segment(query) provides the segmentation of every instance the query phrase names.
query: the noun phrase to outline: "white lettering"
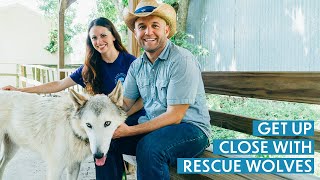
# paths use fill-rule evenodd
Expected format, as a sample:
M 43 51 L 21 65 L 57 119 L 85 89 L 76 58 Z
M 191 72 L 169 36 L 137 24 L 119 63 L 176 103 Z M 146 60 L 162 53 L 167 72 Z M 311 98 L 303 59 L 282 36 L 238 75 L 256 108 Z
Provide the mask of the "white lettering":
M 183 165 L 184 169 L 183 172 L 192 172 L 191 168 L 190 170 L 191 165 L 191 161 L 189 160 L 184 160 L 184 167 Z

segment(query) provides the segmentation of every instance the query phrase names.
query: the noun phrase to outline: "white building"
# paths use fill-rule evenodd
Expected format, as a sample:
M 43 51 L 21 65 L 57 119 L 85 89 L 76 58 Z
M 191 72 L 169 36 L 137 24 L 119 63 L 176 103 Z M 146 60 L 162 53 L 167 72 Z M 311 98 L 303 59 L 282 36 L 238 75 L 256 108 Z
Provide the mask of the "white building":
M 58 53 L 52 54 L 44 49 L 49 41 L 48 34 L 50 30 L 50 20 L 46 19 L 42 14 L 31 9 L 23 5 L 17 3 L 13 3 L 5 6 L 0 7 L 0 63 L 12 63 L 35 64 L 58 64 Z

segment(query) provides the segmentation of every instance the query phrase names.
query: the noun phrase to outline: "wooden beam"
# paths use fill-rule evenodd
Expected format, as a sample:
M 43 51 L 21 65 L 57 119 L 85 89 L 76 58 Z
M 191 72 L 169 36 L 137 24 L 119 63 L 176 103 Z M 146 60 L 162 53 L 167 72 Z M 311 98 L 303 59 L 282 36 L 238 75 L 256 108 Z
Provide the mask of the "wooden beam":
M 140 56 L 140 48 L 134 36 L 134 33 L 131 32 L 131 30 L 128 30 L 128 51 L 135 56 L 138 57 Z M 132 12 L 134 11 L 136 7 L 140 0 L 129 0 L 129 11 Z
M 67 0 L 66 7 L 66 9 L 74 2 L 78 0 Z
M 67 1 L 69 0 L 59 0 L 59 12 L 64 12 L 67 7 Z
M 205 85 L 205 89 L 207 93 L 216 94 L 237 96 L 266 99 L 286 101 L 293 102 L 298 102 L 316 104 L 320 104 L 320 73 L 306 72 L 203 72 L 202 75 Z
M 248 134 L 252 134 L 252 122 L 254 119 L 252 118 L 241 116 L 234 115 L 226 113 L 215 111 L 209 111 L 211 119 L 210 123 L 215 126 L 220 127 L 227 129 L 236 131 Z

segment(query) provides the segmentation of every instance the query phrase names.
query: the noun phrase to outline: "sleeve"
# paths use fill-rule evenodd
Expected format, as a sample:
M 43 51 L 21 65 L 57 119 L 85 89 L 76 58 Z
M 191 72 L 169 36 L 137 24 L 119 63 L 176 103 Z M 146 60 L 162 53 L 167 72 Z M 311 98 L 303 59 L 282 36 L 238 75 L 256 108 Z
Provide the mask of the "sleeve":
M 175 63 L 172 64 L 171 69 L 170 80 L 168 86 L 167 101 L 168 105 L 183 104 L 194 104 L 197 93 L 199 81 L 199 78 L 201 78 L 201 71 L 198 65 L 196 64 L 198 63 L 194 58 L 194 56 L 190 55 L 186 56 L 183 56 L 174 61 Z
M 70 78 L 75 82 L 80 85 L 81 85 L 84 89 L 85 85 L 83 81 L 82 74 L 83 65 L 81 66 L 74 72 L 70 75 Z
M 138 99 L 140 96 L 140 95 L 137 84 L 134 69 L 135 69 L 134 66 L 135 63 L 132 63 L 128 71 L 124 84 L 124 96 L 127 98 L 134 100 Z

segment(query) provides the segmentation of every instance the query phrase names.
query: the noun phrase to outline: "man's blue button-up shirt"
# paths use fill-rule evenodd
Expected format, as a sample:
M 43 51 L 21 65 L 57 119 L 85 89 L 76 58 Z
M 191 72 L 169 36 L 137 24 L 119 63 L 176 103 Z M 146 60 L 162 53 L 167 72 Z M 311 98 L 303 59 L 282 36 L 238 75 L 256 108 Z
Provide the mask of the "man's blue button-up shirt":
M 191 123 L 197 126 L 204 131 L 207 136 L 210 137 L 210 118 L 207 106 L 206 105 L 205 93 L 199 63 L 189 51 L 174 44 L 168 40 L 166 46 L 154 63 L 152 64 L 145 53 L 131 64 L 124 85 L 124 97 L 135 100 L 141 96 L 143 100 L 146 115 L 139 118 L 139 123 L 143 123 L 152 119 L 166 112 L 168 106 L 179 104 L 190 104 L 189 108 L 186 113 L 182 121 L 182 122 Z

